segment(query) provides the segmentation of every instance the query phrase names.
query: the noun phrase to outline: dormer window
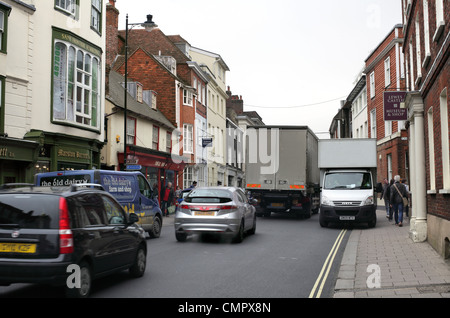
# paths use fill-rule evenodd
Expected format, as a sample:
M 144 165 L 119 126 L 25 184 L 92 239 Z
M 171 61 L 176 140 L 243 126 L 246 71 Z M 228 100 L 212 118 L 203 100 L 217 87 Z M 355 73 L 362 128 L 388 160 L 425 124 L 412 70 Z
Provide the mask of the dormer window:
M 143 101 L 153 109 L 156 110 L 157 108 L 157 94 L 155 91 L 151 90 L 144 90 L 143 93 Z

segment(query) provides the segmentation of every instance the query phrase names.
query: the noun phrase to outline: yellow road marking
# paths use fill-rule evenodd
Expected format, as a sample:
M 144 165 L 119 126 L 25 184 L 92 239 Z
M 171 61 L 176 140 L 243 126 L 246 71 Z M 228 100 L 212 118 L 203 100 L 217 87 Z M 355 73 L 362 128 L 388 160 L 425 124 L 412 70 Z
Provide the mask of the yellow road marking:
M 321 292 L 322 294 L 323 287 L 327 278 L 335 257 L 343 238 L 344 237 L 347 230 L 343 229 L 339 234 L 330 252 L 327 257 L 320 273 L 310 293 L 309 298 L 316 298 L 320 298 Z M 321 283 L 319 289 L 317 290 L 317 286 L 318 288 L 320 281 Z M 315 292 L 316 293 L 316 289 L 317 293 L 315 297 L 314 296 Z

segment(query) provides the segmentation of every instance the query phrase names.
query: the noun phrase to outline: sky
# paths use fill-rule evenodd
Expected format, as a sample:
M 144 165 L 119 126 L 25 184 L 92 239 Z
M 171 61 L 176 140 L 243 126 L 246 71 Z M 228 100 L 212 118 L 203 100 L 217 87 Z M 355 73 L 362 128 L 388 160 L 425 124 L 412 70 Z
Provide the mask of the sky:
M 319 1 L 297 0 L 117 0 L 115 6 L 120 10 L 119 29 L 125 29 L 125 16 L 129 14 L 129 23 L 145 22 L 147 14 L 153 14 L 153 20 L 166 35 L 181 35 L 192 46 L 219 54 L 231 70 L 226 74 L 226 82 L 233 95 L 240 95 L 244 101 L 244 111 L 257 111 L 266 125 L 305 125 L 310 127 L 319 138 L 329 138 L 328 131 L 332 120 L 340 108 L 340 100 L 344 100 L 351 92 L 368 56 L 397 24 L 402 23 L 401 0 L 323 0 Z

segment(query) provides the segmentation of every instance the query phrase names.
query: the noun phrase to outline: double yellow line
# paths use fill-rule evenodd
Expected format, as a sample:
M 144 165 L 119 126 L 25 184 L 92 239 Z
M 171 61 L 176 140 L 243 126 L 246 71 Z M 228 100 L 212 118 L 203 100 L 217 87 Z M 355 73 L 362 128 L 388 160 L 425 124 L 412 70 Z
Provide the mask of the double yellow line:
M 309 298 L 320 298 L 323 288 L 336 255 L 343 238 L 347 230 L 343 229 L 339 234 L 329 254 L 315 283 L 310 293 Z M 320 287 L 318 287 L 320 282 Z

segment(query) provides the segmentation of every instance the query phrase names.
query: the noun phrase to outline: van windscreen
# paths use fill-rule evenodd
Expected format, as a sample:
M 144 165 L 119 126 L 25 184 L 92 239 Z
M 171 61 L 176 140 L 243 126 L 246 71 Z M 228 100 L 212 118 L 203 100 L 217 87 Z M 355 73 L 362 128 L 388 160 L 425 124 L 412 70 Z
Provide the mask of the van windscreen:
M 371 177 L 370 173 L 366 172 L 332 172 L 326 174 L 325 177 L 324 188 L 327 189 L 371 189 L 372 187 Z

